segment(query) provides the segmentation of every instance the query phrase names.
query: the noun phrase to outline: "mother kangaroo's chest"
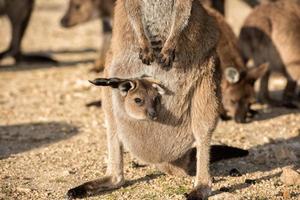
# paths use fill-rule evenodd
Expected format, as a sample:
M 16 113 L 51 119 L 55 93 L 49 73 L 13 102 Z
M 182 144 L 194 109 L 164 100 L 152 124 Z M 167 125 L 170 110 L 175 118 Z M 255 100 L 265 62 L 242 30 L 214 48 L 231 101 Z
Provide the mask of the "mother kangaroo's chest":
M 171 26 L 173 9 L 174 9 L 174 5 L 176 0 L 142 0 L 142 12 L 144 29 L 146 33 L 150 40 L 154 40 L 158 38 L 164 40 L 165 40 L 170 30 Z

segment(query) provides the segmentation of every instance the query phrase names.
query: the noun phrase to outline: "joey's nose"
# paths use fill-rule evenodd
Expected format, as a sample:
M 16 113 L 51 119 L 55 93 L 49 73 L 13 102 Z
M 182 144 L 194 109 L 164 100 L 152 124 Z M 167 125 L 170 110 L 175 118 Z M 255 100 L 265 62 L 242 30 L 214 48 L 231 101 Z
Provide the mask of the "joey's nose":
M 69 26 L 69 21 L 67 17 L 63 17 L 60 22 L 61 26 L 66 28 L 67 27 Z
M 157 118 L 157 112 L 153 110 L 151 110 L 147 112 L 148 117 L 153 120 L 156 120 Z

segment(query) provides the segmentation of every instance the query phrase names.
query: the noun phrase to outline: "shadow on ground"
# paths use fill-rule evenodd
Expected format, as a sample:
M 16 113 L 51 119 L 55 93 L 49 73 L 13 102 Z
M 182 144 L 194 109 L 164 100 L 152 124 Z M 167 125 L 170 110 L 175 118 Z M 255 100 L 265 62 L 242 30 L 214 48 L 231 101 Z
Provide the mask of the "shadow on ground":
M 271 171 L 277 168 L 281 168 L 292 165 L 296 168 L 300 167 L 299 159 L 300 157 L 300 128 L 299 130 L 299 136 L 285 140 L 275 140 L 269 143 L 262 145 L 256 146 L 250 149 L 249 148 L 250 155 L 246 157 L 228 160 L 219 161 L 219 162 L 211 164 L 211 173 L 213 177 L 223 177 L 229 176 L 229 171 L 234 168 L 238 169 L 242 176 L 243 175 L 250 173 Z M 227 192 L 232 192 L 243 189 L 249 187 L 253 184 L 259 183 L 280 176 L 281 172 L 277 172 L 267 175 L 263 176 L 256 179 L 252 179 L 246 182 L 230 185 L 226 187 Z M 125 188 L 130 186 L 155 179 L 165 175 L 164 173 L 158 172 L 154 172 L 156 173 L 146 175 L 143 177 L 127 181 L 123 187 Z M 113 192 L 114 190 L 102 192 L 92 196 L 99 196 Z M 211 195 L 216 195 L 224 192 L 220 190 L 215 190 Z M 294 160 L 290 157 L 295 156 Z M 294 156 L 291 152 L 295 152 Z M 294 195 L 300 195 L 298 193 Z
M 76 126 L 68 124 L 64 122 L 49 122 L 45 123 L 41 122 L 39 123 L 35 123 L 21 124 L 5 126 L 0 126 L 0 159 L 6 158 L 13 154 L 17 154 L 26 151 L 43 146 L 69 138 L 77 134 L 79 129 Z
M 253 147 L 254 148 L 249 149 L 250 154 L 247 157 L 229 160 L 223 161 L 216 163 L 212 164 L 212 175 L 215 177 L 225 176 L 229 176 L 229 171 L 235 168 L 242 174 L 246 174 L 258 172 L 266 172 L 271 171 L 277 168 L 283 168 L 289 166 L 293 166 L 299 169 L 300 167 L 300 126 L 299 128 L 299 135 L 295 137 L 285 140 L 281 139 L 272 141 L 266 144 Z M 281 173 L 280 172 L 264 176 L 257 179 L 253 180 L 254 184 L 271 179 L 275 177 L 279 177 Z M 252 184 L 244 183 L 232 185 L 226 188 L 231 192 L 245 188 L 250 186 Z M 222 193 L 220 191 L 215 191 L 214 194 Z
M 0 72 L 3 71 L 21 71 L 39 69 L 57 67 L 76 67 L 76 65 L 94 63 L 97 56 L 93 59 L 88 58 L 75 60 L 73 59 L 69 61 L 67 60 L 57 60 L 55 59 L 55 55 L 68 55 L 75 54 L 73 55 L 87 54 L 91 53 L 96 54 L 97 50 L 93 48 L 84 48 L 82 49 L 67 49 L 49 50 L 34 52 L 27 52 L 23 55 L 29 55 L 34 56 L 34 55 L 47 57 L 55 60 L 58 63 L 48 62 L 45 60 L 38 60 L 26 62 L 27 61 L 17 63 L 1 64 L 1 59 L 0 62 Z
M 266 112 L 265 110 L 258 110 L 258 114 L 256 115 L 254 119 L 251 120 L 251 122 L 256 121 L 262 121 L 271 119 L 286 115 L 293 114 L 300 114 L 300 109 L 288 109 L 280 107 L 276 107 L 278 108 L 270 108 L 269 111 Z

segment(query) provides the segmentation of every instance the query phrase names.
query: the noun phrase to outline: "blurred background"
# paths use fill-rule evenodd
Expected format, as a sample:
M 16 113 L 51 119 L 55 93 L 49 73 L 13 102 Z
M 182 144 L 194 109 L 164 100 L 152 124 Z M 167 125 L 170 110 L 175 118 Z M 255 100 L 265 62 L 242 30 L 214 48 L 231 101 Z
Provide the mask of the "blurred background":
M 63 199 L 67 190 L 85 181 L 94 179 L 104 175 L 106 167 L 106 136 L 99 89 L 91 86 L 87 80 L 102 76 L 102 66 L 95 66 L 106 37 L 105 32 L 109 26 L 110 21 L 104 16 L 101 21 L 94 16 L 88 22 L 69 28 L 62 27 L 61 21 L 69 6 L 69 0 L 36 0 L 32 14 L 22 42 L 22 53 L 39 57 L 41 62 L 27 62 L 31 57 L 15 56 L 21 60 L 17 64 L 11 55 L 0 60 L 0 199 Z M 213 143 L 233 146 L 250 150 L 248 157 L 214 163 L 211 168 L 214 179 L 213 190 L 216 191 L 211 199 L 300 199 L 300 189 L 299 182 L 300 134 L 300 121 L 299 108 L 291 109 L 256 103 L 252 107 L 259 113 L 251 120 L 244 124 L 240 124 L 233 121 L 220 121 L 213 137 Z M 150 166 L 140 167 L 133 162 L 131 157 L 126 152 L 125 159 L 126 178 L 130 181 L 127 187 L 87 199 L 184 199 L 184 194 L 191 189 L 192 179 L 166 176 Z M 242 0 L 227 0 L 225 7 L 225 17 L 237 37 L 246 17 L 254 9 Z M 8 48 L 11 38 L 11 27 L 7 16 L 0 16 L 0 53 Z M 272 96 L 279 98 L 286 83 L 286 79 L 274 76 L 269 86 Z M 242 175 L 233 176 L 229 172 L 236 168 Z M 0 6 L 5 0 L 0 0 Z

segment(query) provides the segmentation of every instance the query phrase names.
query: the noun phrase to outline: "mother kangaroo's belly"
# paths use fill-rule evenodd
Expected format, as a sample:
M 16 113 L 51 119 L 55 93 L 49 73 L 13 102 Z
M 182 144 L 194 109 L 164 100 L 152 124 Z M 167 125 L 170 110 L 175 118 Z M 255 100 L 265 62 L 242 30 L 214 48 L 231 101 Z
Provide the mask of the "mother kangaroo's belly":
M 120 123 L 118 123 L 118 135 L 124 146 L 132 154 L 139 159 L 145 162 L 154 164 L 159 163 L 172 161 L 177 159 L 180 157 L 192 147 L 194 140 L 191 130 L 186 126 L 185 130 L 182 126 L 177 127 L 173 124 L 162 124 L 158 121 L 159 122 L 154 122 L 149 120 L 143 121 L 131 121 L 130 123 L 125 119 L 120 118 L 116 120 Z

